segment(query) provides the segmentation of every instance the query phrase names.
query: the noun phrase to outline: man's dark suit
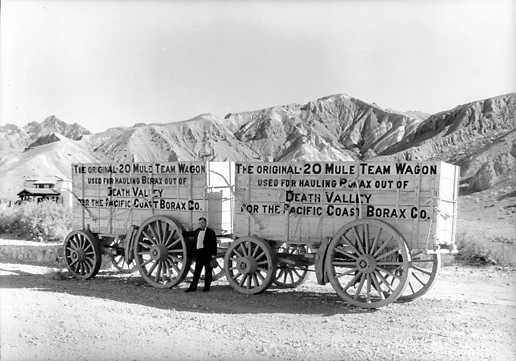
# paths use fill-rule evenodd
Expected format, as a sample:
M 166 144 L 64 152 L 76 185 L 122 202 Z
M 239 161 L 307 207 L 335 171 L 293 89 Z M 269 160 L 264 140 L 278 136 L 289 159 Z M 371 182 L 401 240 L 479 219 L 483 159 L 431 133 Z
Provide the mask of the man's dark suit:
M 205 247 L 198 249 L 196 248 L 198 235 L 201 230 L 201 228 L 196 229 L 193 233 L 193 245 L 194 243 L 193 252 L 194 258 L 196 262 L 193 278 L 191 283 L 189 289 L 195 290 L 197 287 L 201 272 L 203 267 L 205 268 L 204 290 L 209 290 L 212 280 L 212 270 L 211 261 L 213 256 L 216 256 L 217 252 L 217 242 L 215 233 L 212 229 L 207 227 L 205 233 L 203 245 Z

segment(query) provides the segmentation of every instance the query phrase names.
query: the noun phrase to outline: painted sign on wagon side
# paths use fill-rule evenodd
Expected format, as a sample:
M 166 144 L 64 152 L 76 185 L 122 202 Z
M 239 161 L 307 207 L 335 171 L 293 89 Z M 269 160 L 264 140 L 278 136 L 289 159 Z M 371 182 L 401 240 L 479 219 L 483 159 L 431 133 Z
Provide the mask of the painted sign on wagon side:
M 72 184 L 76 198 L 74 206 L 74 224 L 88 224 L 98 232 L 107 233 L 124 232 L 130 224 L 139 224 L 152 215 L 163 214 L 171 215 L 183 224 L 188 225 L 205 211 L 206 167 L 204 163 L 194 162 L 183 162 L 127 163 L 122 162 L 109 164 L 72 164 Z
M 237 234 L 254 234 L 270 239 L 304 243 L 316 242 L 325 237 L 330 237 L 342 226 L 348 222 L 360 217 L 367 217 L 380 219 L 392 224 L 399 224 L 401 229 L 418 228 L 418 232 L 427 230 L 434 216 L 434 208 L 438 191 L 441 162 L 418 163 L 414 162 L 294 162 L 290 163 L 235 163 L 235 179 L 236 198 L 234 227 Z

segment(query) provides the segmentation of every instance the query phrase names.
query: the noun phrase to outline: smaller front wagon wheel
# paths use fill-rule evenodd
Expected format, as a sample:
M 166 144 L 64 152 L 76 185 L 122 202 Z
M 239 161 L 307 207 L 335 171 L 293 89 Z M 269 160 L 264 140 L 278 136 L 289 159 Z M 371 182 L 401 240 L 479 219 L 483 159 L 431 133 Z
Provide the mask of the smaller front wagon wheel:
M 74 230 L 67 235 L 64 244 L 64 257 L 66 265 L 69 271 L 77 278 L 86 280 L 95 277 L 99 270 L 101 265 L 101 253 L 98 239 L 90 232 L 85 230 Z

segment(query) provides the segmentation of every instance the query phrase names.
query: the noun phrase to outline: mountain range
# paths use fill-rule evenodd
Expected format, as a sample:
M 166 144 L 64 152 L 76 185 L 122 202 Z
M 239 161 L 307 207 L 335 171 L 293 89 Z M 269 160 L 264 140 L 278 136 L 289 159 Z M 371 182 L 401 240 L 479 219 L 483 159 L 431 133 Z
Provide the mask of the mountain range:
M 378 160 L 427 160 L 440 159 L 461 166 L 462 188 L 467 191 L 480 191 L 512 175 L 516 153 L 516 94 L 512 93 L 464 104 L 432 115 L 417 111 L 403 112 L 381 107 L 344 94 L 331 95 L 303 104 L 289 104 L 253 111 L 228 114 L 222 119 L 210 114 L 202 114 L 189 120 L 168 123 L 136 124 L 132 126 L 112 128 L 102 132 L 93 134 L 77 123 L 69 124 L 52 115 L 40 122 L 32 122 L 21 128 L 11 124 L 0 126 L 0 199 L 15 199 L 25 177 L 54 175 L 70 179 L 71 163 L 79 162 L 207 160 L 220 161 L 230 160 L 275 161 L 318 160 L 325 161 Z

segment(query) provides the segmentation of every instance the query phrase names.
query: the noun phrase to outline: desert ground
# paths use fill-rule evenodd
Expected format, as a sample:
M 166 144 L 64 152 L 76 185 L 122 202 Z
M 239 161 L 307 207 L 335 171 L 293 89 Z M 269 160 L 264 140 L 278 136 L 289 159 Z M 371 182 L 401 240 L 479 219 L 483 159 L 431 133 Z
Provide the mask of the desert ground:
M 510 268 L 495 266 L 484 267 L 444 266 L 437 282 L 427 295 L 410 303 L 397 303 L 375 311 L 359 309 L 345 305 L 328 286 L 317 285 L 313 276 L 295 290 L 271 289 L 260 295 L 248 296 L 236 293 L 222 280 L 217 281 L 210 292 L 184 293 L 185 282 L 178 288 L 163 290 L 151 288 L 137 275 L 121 275 L 109 270 L 102 271 L 95 280 L 85 281 L 56 277 L 55 269 L 28 265 L 1 263 L 0 268 L 1 306 L 1 360 L 8 360 L 235 360 L 514 360 L 516 356 L 515 297 L 516 272 Z
M 0 360 L 326 360 L 516 360 L 516 262 L 515 235 L 516 193 L 511 181 L 493 189 L 462 196 L 460 200 L 457 239 L 461 251 L 469 263 L 477 261 L 484 265 L 472 266 L 448 256 L 433 288 L 424 296 L 410 303 L 398 303 L 373 311 L 347 306 L 335 293 L 330 285 L 321 286 L 316 283 L 314 273 L 296 290 L 270 289 L 260 295 L 248 296 L 237 293 L 223 279 L 216 282 L 211 292 L 183 293 L 188 283 L 183 283 L 177 288 L 161 290 L 150 287 L 135 273 L 127 276 L 106 268 L 93 280 L 79 281 L 59 273 L 58 269 L 24 264 L 0 263 Z

